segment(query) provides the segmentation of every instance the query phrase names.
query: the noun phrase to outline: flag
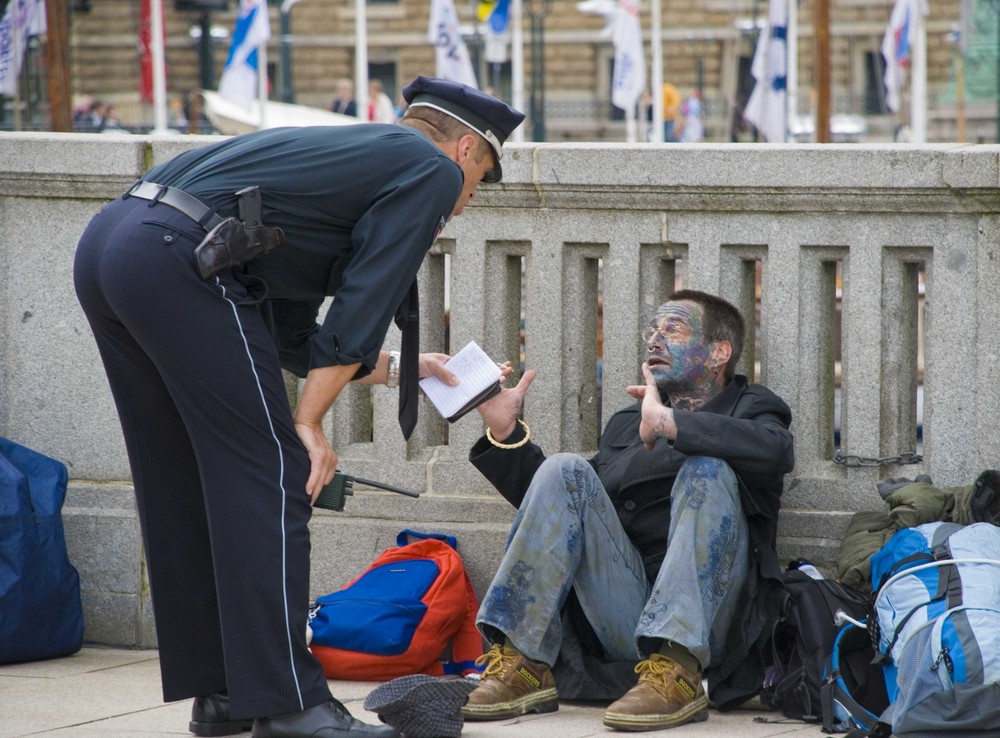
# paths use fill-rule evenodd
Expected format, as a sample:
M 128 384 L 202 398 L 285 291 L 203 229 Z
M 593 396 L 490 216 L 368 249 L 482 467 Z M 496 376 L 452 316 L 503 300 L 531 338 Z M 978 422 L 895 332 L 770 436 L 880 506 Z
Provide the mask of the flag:
M 638 11 L 638 0 L 618 0 L 618 8 L 613 37 L 615 53 L 611 100 L 614 105 L 625 110 L 631 110 L 635 108 L 645 87 L 645 64 L 642 37 Z
M 579 12 L 592 15 L 600 15 L 604 20 L 605 24 L 600 33 L 600 38 L 605 39 L 610 39 L 613 35 L 617 13 L 617 3 L 613 0 L 582 0 L 576 3 L 576 8 Z
M 238 14 L 227 60 L 221 76 L 218 91 L 221 96 L 249 110 L 253 100 L 257 97 L 258 83 L 258 47 L 266 42 L 271 36 L 266 0 L 240 0 Z
M 787 111 L 786 107 L 787 69 L 787 0 L 770 0 L 767 24 L 763 30 L 757 44 L 751 70 L 755 85 L 744 111 L 744 118 L 755 126 L 769 143 L 784 143 L 786 139 L 786 126 Z
M 509 23 L 510 5 L 510 0 L 481 0 L 478 4 L 476 13 L 477 19 L 481 22 L 487 22 L 492 30 L 494 34 L 502 34 L 507 28 Z
M 928 8 L 925 0 L 896 0 L 881 47 L 881 52 L 885 60 L 885 69 L 884 78 L 887 108 L 896 113 L 900 107 L 905 71 L 910 62 L 912 38 L 912 31 L 915 15 L 918 11 L 926 17 Z
M 0 23 L 0 95 L 14 96 L 20 75 L 28 38 L 32 36 L 44 34 L 46 30 L 46 12 L 44 0 L 11 0 L 7 6 Z
M 152 35 L 151 0 L 142 0 L 140 10 L 140 24 L 138 38 L 138 46 L 140 66 L 140 101 L 151 105 L 154 101 L 154 96 Z M 166 24 L 162 23 L 164 42 L 166 35 Z M 161 16 L 163 10 L 161 4 Z
M 458 30 L 458 19 L 453 0 L 432 0 L 431 11 L 428 33 L 428 39 L 436 48 L 436 77 L 457 82 L 476 88 L 478 87 L 468 50 Z

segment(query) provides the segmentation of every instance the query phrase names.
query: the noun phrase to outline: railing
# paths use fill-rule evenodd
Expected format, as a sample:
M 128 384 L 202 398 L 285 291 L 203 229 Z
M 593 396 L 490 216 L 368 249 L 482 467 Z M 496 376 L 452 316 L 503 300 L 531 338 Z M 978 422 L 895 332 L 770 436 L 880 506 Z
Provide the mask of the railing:
M 970 484 L 980 471 L 1000 464 L 1000 342 L 1000 146 L 838 146 L 553 144 L 509 146 L 502 185 L 482 188 L 472 207 L 448 225 L 421 269 L 423 349 L 455 351 L 474 339 L 495 358 L 521 361 L 538 371 L 524 410 L 534 438 L 548 451 L 592 452 L 604 420 L 630 401 L 623 387 L 639 380 L 640 334 L 653 310 L 676 285 L 719 293 L 736 303 L 755 324 L 739 367 L 784 397 L 793 409 L 797 467 L 788 477 L 779 532 L 781 553 L 830 563 L 852 512 L 885 507 L 874 488 L 879 479 L 927 474 L 940 486 Z M 90 216 L 152 164 L 208 139 L 0 133 L 0 433 L 68 464 L 77 506 L 127 488 L 129 475 L 117 419 L 92 339 L 73 292 L 71 270 L 74 245 Z M 467 451 L 483 430 L 475 413 L 450 426 L 424 401 L 417 431 L 404 443 L 397 426 L 395 390 L 352 386 L 328 418 L 330 436 L 350 473 L 424 491 L 419 509 L 382 497 L 355 497 L 338 526 L 353 514 L 395 521 L 417 514 L 425 520 L 502 523 L 509 511 L 467 461 Z M 922 389 L 922 458 L 917 464 L 844 465 L 834 455 L 870 459 L 904 457 L 916 450 L 918 386 Z M 399 344 L 394 327 L 387 344 Z

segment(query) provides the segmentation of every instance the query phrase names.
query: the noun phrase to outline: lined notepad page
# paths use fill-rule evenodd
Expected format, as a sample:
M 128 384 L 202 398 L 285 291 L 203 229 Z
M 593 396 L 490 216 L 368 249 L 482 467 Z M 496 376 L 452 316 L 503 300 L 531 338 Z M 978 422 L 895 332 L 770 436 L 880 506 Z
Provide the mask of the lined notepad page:
M 451 386 L 434 376 L 427 377 L 420 380 L 420 387 L 435 406 L 443 417 L 447 418 L 453 415 L 493 383 L 499 382 L 501 375 L 500 367 L 481 348 L 475 341 L 471 341 L 460 351 L 451 357 L 445 365 L 462 380 L 458 386 Z

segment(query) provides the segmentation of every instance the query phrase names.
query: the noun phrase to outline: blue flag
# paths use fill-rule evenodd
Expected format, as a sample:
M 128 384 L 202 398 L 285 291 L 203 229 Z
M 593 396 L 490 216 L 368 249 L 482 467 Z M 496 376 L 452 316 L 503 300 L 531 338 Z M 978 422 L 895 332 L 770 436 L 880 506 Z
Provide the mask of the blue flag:
M 226 64 L 221 77 L 218 91 L 221 96 L 247 109 L 257 96 L 259 67 L 257 48 L 271 37 L 266 0 L 240 0 L 239 10 Z

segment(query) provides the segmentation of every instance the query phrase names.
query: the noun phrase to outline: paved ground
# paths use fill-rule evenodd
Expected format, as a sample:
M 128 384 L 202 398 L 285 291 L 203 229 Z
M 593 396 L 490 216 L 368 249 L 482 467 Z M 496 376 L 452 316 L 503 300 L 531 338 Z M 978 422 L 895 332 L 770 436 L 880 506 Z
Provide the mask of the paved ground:
M 92 647 L 66 658 L 0 667 L 0 738 L 28 736 L 95 738 L 148 738 L 172 735 L 189 736 L 187 725 L 190 714 L 190 701 L 162 704 L 157 651 L 110 649 Z M 602 706 L 564 703 L 557 713 L 493 723 L 466 723 L 462 738 L 572 738 L 624 736 L 601 726 Z M 778 736 L 797 738 L 822 738 L 826 735 L 818 726 L 795 722 L 777 722 L 779 714 L 745 710 L 722 714 L 712 710 L 708 721 L 671 730 L 641 734 L 674 738 L 768 738 Z M 362 709 L 364 698 L 377 684 L 362 682 L 331 682 L 331 690 L 358 718 L 375 723 L 378 718 Z M 759 717 L 772 722 L 759 722 Z

